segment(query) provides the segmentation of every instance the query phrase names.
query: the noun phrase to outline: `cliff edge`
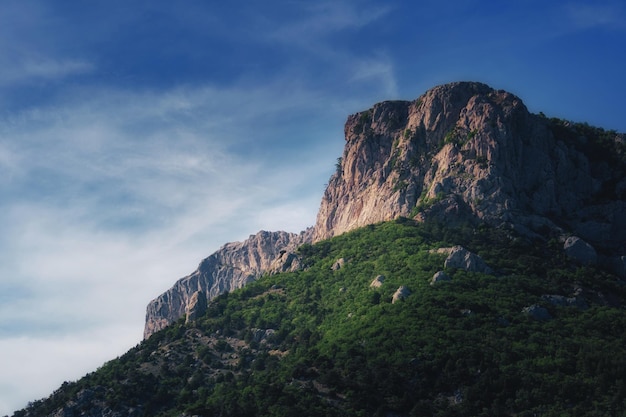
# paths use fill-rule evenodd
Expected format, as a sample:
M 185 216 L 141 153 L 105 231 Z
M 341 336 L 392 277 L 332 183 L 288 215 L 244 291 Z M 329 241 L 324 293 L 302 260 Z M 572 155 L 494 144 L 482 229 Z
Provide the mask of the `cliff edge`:
M 194 273 L 181 279 L 171 289 L 148 304 L 144 337 L 148 336 L 190 313 L 196 303 L 191 301 L 194 294 L 200 292 L 210 299 L 223 292 L 239 288 L 265 273 L 299 269 L 299 263 L 294 251 L 301 244 L 326 239 L 362 226 L 403 216 L 423 221 L 435 220 L 453 224 L 489 224 L 512 229 L 526 236 L 563 238 L 574 235 L 603 252 L 623 276 L 626 272 L 626 135 L 581 124 L 531 114 L 521 100 L 513 94 L 474 82 L 457 82 L 433 88 L 414 101 L 387 101 L 374 105 L 371 109 L 349 116 L 345 125 L 345 148 L 323 196 L 314 227 L 297 235 L 284 232 L 260 232 L 244 242 L 229 243 L 203 261 Z

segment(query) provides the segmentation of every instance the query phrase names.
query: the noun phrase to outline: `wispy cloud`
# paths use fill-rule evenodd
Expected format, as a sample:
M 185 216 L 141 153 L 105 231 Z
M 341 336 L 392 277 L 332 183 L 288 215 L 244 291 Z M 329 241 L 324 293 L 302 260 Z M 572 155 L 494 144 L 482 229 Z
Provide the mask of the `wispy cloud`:
M 392 9 L 388 6 L 381 6 L 380 4 L 324 1 L 309 5 L 306 12 L 287 24 L 283 24 L 271 32 L 271 38 L 288 42 L 308 42 L 314 39 L 322 39 L 339 31 L 359 29 L 377 20 L 388 13 Z
M 382 92 L 385 96 L 394 98 L 398 96 L 398 87 L 395 77 L 393 64 L 389 58 L 384 56 L 381 56 L 370 59 L 364 59 L 358 62 L 354 70 L 354 74 L 350 81 L 357 82 L 364 82 L 382 86 Z
M 566 6 L 566 16 L 577 28 L 584 29 L 600 27 L 604 28 L 626 30 L 626 10 L 622 2 L 598 2 L 593 4 L 585 3 L 573 3 Z
M 106 352 L 121 352 L 141 338 L 146 302 L 171 286 L 176 279 L 192 272 L 200 260 L 228 241 L 243 239 L 261 229 L 298 231 L 313 224 L 322 185 L 339 150 L 322 142 L 305 142 L 316 129 L 316 117 L 323 117 L 331 106 L 314 93 L 300 88 L 248 87 L 215 88 L 205 84 L 161 91 L 85 90 L 70 93 L 51 105 L 36 107 L 7 115 L 0 121 L 0 192 L 4 197 L 0 202 L 0 277 L 0 289 L 10 294 L 0 302 L 1 393 L 13 392 L 11 407 L 17 407 L 32 399 L 33 373 L 21 372 L 5 363 L 20 363 L 20 348 L 29 341 L 42 347 L 34 363 L 62 363 L 77 354 L 86 365 L 63 373 L 56 367 L 43 367 L 37 378 L 44 396 L 66 379 L 75 379 L 102 364 Z M 298 140 L 298 150 L 287 148 L 277 151 L 272 141 Z M 301 112 L 309 112 L 309 124 L 285 126 L 285 120 L 300 119 Z M 262 149 L 269 147 L 275 151 L 252 158 L 241 148 Z M 109 330 L 90 335 L 90 343 L 81 340 L 95 327 Z M 330 134 L 327 140 L 340 143 Z M 311 152 L 316 158 L 304 158 Z
M 95 66 L 91 63 L 83 60 L 76 60 L 70 59 L 61 61 L 50 59 L 43 59 L 45 60 L 29 61 L 25 62 L 19 67 L 12 69 L 12 73 L 7 77 L 6 73 L 0 78 L 7 82 L 14 82 L 29 79 L 37 78 L 50 79 L 58 79 L 88 73 L 94 70 Z

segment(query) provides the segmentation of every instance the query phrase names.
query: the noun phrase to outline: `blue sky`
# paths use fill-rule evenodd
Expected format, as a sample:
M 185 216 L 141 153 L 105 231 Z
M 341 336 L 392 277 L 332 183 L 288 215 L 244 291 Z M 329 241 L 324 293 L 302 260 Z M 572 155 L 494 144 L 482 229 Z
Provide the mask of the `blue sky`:
M 625 132 L 626 5 L 620 0 L 576 1 L 371 1 L 367 0 L 231 2 L 139 0 L 71 1 L 0 0 L 0 415 L 7 414 L 31 401 L 48 395 L 65 380 L 75 380 L 141 341 L 146 304 L 181 277 L 193 271 L 201 259 L 228 241 L 241 240 L 261 229 L 298 231 L 313 224 L 324 186 L 343 147 L 343 124 L 347 116 L 385 99 L 414 99 L 433 86 L 452 81 L 477 80 L 520 95 L 530 110 Z

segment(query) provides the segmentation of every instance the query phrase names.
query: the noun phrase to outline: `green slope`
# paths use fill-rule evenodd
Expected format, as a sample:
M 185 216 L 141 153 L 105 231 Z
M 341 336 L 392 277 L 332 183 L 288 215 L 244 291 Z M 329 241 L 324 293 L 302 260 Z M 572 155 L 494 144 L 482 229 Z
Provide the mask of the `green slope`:
M 316 244 L 299 248 L 306 270 L 265 277 L 240 290 L 213 300 L 205 317 L 187 326 L 181 322 L 157 334 L 78 382 L 66 383 L 48 399 L 37 402 L 14 416 L 46 416 L 63 407 L 76 411 L 113 410 L 123 415 L 278 416 L 515 416 L 624 415 L 626 411 L 626 287 L 618 278 L 593 268 L 577 266 L 564 257 L 559 242 L 530 242 L 496 229 L 448 229 L 439 225 L 420 225 L 405 219 L 371 226 Z M 459 244 L 480 255 L 495 272 L 491 275 L 447 269 L 452 281 L 429 285 L 434 273 L 441 270 L 446 256 L 430 250 Z M 552 319 L 538 320 L 521 311 L 532 304 L 546 307 Z M 558 306 L 545 295 L 576 297 L 576 305 Z M 401 284 L 412 292 L 405 300 L 391 304 L 392 295 Z M 369 285 L 378 274 L 386 276 L 383 285 L 375 290 Z M 331 269 L 340 257 L 346 261 L 340 270 Z

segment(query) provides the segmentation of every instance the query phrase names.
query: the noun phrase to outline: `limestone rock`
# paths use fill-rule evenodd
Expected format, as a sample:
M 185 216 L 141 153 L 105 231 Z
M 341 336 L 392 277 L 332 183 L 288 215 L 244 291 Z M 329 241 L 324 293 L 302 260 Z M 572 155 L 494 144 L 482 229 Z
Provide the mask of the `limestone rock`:
M 267 272 L 271 274 L 279 273 L 284 272 L 292 272 L 297 271 L 302 269 L 302 264 L 300 256 L 293 252 L 282 250 L 279 255 L 271 264 Z
M 438 272 L 434 274 L 430 282 L 430 285 L 434 285 L 441 282 L 451 281 L 453 279 L 443 271 L 438 271 Z
M 411 294 L 410 290 L 406 287 L 404 286 L 400 286 L 393 295 L 392 298 L 392 304 L 394 304 L 399 301 L 403 300 Z
M 564 251 L 569 258 L 583 265 L 595 265 L 597 262 L 597 254 L 594 248 L 589 244 L 578 237 L 572 236 L 567 238 L 564 244 Z
M 206 313 L 207 307 L 207 299 L 205 294 L 201 291 L 196 291 L 191 297 L 187 306 L 186 307 L 186 324 L 196 320 L 197 318 L 201 317 Z
M 455 246 L 451 251 L 444 263 L 444 268 L 453 268 L 462 269 L 471 272 L 478 272 L 487 274 L 491 274 L 493 272 L 491 268 L 487 266 L 485 262 L 477 255 L 467 250 L 461 246 Z
M 331 178 L 322 199 L 313 233 L 313 241 L 325 239 L 362 226 L 403 216 L 421 220 L 438 219 L 447 223 L 473 223 L 486 222 L 495 226 L 505 224 L 525 234 L 535 236 L 550 231 L 559 234 L 562 230 L 551 219 L 558 218 L 561 225 L 591 243 L 609 248 L 623 247 L 626 236 L 626 164 L 618 156 L 611 166 L 584 150 L 595 146 L 590 133 L 580 132 L 574 125 L 531 114 L 521 100 L 512 94 L 479 83 L 459 82 L 434 87 L 414 101 L 389 101 L 378 103 L 368 110 L 349 116 L 345 125 L 345 146 L 340 165 Z M 614 134 L 615 156 L 626 143 L 626 134 Z
M 193 295 L 198 292 L 202 292 L 209 300 L 222 293 L 237 289 L 258 278 L 264 273 L 269 271 L 273 265 L 278 271 L 285 266 L 277 267 L 280 263 L 280 259 L 286 259 L 285 254 L 294 252 L 296 248 L 310 238 L 306 231 L 300 234 L 262 231 L 242 242 L 235 242 L 224 245 L 217 251 L 202 261 L 195 272 L 179 280 L 167 291 L 149 303 L 147 307 L 144 337 L 148 338 L 153 333 L 164 328 L 186 314 Z M 292 258 L 290 268 L 296 261 Z
M 383 275 L 379 275 L 371 282 L 370 287 L 373 288 L 379 288 L 383 285 L 385 278 Z
M 346 262 L 344 258 L 338 258 L 331 267 L 332 271 L 336 271 L 342 268 L 345 264 L 345 262 Z
M 276 331 L 273 329 L 251 329 L 252 333 L 252 340 L 258 343 L 267 343 L 268 339 L 276 334 Z

